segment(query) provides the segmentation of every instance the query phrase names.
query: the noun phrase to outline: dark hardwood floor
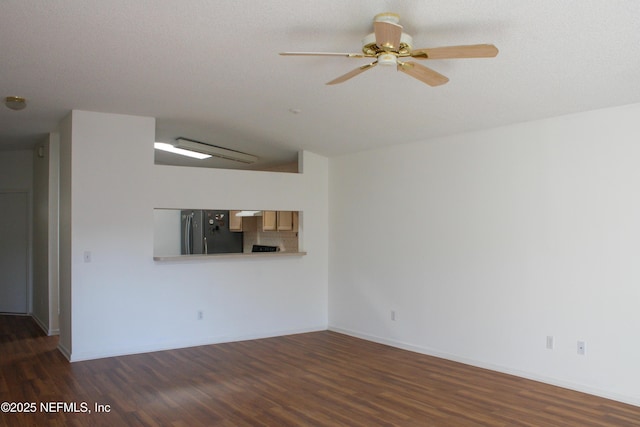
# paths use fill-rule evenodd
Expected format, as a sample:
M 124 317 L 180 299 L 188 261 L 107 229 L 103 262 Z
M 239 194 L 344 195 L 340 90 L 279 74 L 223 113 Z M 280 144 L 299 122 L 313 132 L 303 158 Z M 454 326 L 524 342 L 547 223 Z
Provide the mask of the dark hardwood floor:
M 640 426 L 640 408 L 536 382 L 389 347 L 330 332 L 322 332 L 102 359 L 69 364 L 56 349 L 57 337 L 46 337 L 29 317 L 0 316 L 0 402 L 12 402 L 9 408 L 3 404 L 3 410 L 34 410 L 30 413 L 0 412 L 0 425 L 8 426 L 405 426 Z

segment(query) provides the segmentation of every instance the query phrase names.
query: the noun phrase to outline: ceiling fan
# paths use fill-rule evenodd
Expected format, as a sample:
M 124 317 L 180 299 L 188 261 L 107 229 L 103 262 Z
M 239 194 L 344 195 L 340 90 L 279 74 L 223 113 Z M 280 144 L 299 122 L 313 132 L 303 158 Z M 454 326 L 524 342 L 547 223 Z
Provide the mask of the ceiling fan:
M 395 65 L 397 69 L 431 86 L 438 86 L 446 83 L 450 80 L 445 76 L 425 66 L 413 61 L 404 61 L 403 58 L 412 58 L 420 60 L 433 59 L 478 58 L 496 57 L 498 50 L 493 44 L 482 44 L 413 49 L 413 42 L 412 37 L 402 31 L 403 27 L 398 24 L 400 18 L 398 14 L 388 12 L 379 14 L 374 17 L 374 32 L 366 36 L 362 41 L 362 53 L 308 52 L 283 52 L 279 55 L 290 56 L 340 56 L 352 58 L 376 58 L 373 62 L 359 67 L 325 84 L 330 85 L 342 83 L 378 65 Z

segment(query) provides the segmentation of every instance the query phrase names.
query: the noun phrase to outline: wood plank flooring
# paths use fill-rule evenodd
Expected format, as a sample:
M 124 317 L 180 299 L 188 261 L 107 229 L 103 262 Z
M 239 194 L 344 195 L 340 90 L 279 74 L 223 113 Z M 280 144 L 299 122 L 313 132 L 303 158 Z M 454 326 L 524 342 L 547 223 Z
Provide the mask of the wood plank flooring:
M 0 316 L 0 402 L 14 402 L 14 410 L 36 403 L 35 413 L 0 413 L 0 426 L 365 426 L 640 426 L 640 408 L 536 382 L 389 347 L 330 332 L 322 332 L 102 359 L 69 364 L 56 349 L 57 337 L 46 337 L 29 317 Z M 102 405 L 103 412 L 96 412 L 96 404 Z

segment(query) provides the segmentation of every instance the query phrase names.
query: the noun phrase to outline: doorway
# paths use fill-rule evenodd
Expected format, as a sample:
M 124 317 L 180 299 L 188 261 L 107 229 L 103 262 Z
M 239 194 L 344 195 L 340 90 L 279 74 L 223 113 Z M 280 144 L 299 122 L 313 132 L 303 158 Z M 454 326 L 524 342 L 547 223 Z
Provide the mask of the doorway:
M 28 223 L 29 219 L 28 208 L 28 192 L 5 192 L 0 194 L 0 312 L 22 314 L 28 313 L 28 253 L 29 249 L 28 238 Z

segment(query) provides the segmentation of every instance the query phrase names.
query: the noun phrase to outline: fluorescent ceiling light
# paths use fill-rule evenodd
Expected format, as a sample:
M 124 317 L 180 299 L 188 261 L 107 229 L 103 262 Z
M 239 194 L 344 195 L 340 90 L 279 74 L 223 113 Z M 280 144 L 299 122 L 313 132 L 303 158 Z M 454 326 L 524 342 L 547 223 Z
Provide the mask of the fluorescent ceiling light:
M 204 159 L 212 157 L 211 155 L 201 153 L 179 148 L 167 143 L 155 142 L 153 148 L 181 155 L 199 159 Z
M 177 138 L 177 147 L 198 152 L 209 154 L 209 155 L 225 159 L 239 162 L 249 164 L 257 162 L 259 158 L 253 155 L 234 150 L 232 150 L 217 146 L 183 138 Z

